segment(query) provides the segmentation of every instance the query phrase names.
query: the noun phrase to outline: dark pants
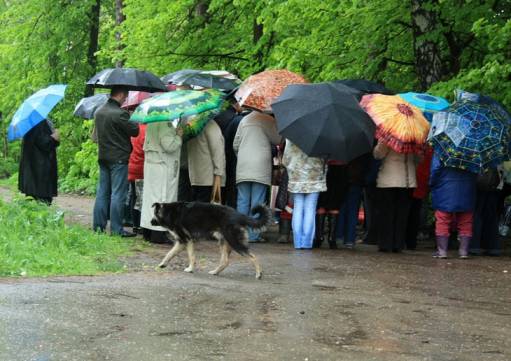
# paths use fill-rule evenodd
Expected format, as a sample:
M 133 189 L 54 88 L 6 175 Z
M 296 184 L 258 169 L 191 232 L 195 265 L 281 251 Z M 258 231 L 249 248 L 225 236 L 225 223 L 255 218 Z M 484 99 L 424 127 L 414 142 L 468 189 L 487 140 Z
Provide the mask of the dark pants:
M 139 210 L 135 209 L 135 205 L 137 200 L 135 184 L 135 182 L 133 181 L 129 183 L 129 209 L 133 226 L 135 228 L 139 228 L 140 226 L 140 221 L 141 213 Z
M 105 231 L 108 219 L 110 219 L 111 225 L 111 230 L 112 234 L 121 234 L 124 232 L 123 225 L 123 218 L 125 202 L 128 190 L 128 165 L 124 163 L 111 163 L 99 162 L 100 169 L 99 180 L 93 214 L 93 229 L 96 231 Z
M 477 197 L 476 206 L 473 219 L 473 236 L 470 245 L 470 253 L 480 254 L 482 249 L 487 250 L 489 254 L 495 255 L 499 255 L 501 251 L 501 243 L 498 234 L 498 223 L 497 212 L 499 200 L 499 191 L 477 191 Z
M 205 202 L 209 203 L 211 201 L 212 191 L 212 186 L 193 186 L 191 187 L 192 193 L 192 200 L 198 202 Z
M 412 198 L 413 189 L 401 188 L 377 188 L 377 201 L 376 203 L 378 219 L 378 243 L 380 251 L 392 251 L 397 252 L 401 251 L 404 245 L 406 234 L 406 230 Z
M 336 238 L 342 238 L 345 245 L 354 245 L 356 240 L 356 228 L 358 221 L 358 216 L 360 205 L 362 191 L 360 185 L 350 185 L 346 199 L 340 207 L 339 216 L 336 231 Z
M 189 202 L 193 201 L 192 193 L 192 189 L 189 178 L 189 173 L 187 168 L 181 168 L 180 171 L 179 175 L 178 192 L 178 201 Z
M 377 189 L 373 186 L 369 186 L 364 189 L 364 197 L 363 201 L 364 205 L 366 235 L 364 243 L 369 244 L 377 244 L 378 232 L 378 217 L 376 213 L 378 210 L 376 206 L 377 202 Z
M 422 199 L 413 198 L 411 202 L 410 210 L 407 225 L 405 243 L 406 241 L 406 248 L 412 250 L 416 249 L 417 245 L 417 239 L 419 230 L 421 223 L 421 218 L 422 206 L 423 202 Z

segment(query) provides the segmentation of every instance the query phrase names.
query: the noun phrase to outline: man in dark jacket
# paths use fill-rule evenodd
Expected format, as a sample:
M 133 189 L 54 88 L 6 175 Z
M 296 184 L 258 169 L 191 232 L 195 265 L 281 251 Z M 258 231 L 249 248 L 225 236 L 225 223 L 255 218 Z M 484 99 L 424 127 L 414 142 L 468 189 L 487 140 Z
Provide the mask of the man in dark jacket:
M 23 138 L 22 151 L 20 164 L 18 185 L 20 192 L 32 197 L 47 204 L 51 204 L 53 197 L 57 195 L 57 166 L 56 149 L 59 144 L 59 134 L 57 130 L 53 129 L 53 125 L 48 120 L 43 120 L 28 132 Z
M 124 206 L 128 190 L 128 163 L 132 147 L 130 138 L 138 136 L 139 130 L 138 125 L 129 121 L 130 116 L 128 111 L 120 108 L 128 96 L 128 90 L 118 87 L 111 90 L 110 100 L 95 112 L 95 130 L 98 146 L 98 161 L 100 168 L 100 175 L 93 215 L 93 230 L 104 232 L 109 218 L 110 222 L 111 233 L 127 237 L 135 236 L 135 234 L 125 231 L 123 227 L 123 220 Z

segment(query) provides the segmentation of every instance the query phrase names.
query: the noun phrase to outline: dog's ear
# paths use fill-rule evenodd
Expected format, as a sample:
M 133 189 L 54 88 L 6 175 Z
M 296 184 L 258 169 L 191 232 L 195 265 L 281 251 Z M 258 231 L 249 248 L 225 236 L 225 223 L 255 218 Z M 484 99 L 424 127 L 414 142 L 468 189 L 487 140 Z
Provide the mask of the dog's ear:
M 158 202 L 152 204 L 152 208 L 156 208 L 157 211 L 160 207 L 160 203 L 156 203 Z

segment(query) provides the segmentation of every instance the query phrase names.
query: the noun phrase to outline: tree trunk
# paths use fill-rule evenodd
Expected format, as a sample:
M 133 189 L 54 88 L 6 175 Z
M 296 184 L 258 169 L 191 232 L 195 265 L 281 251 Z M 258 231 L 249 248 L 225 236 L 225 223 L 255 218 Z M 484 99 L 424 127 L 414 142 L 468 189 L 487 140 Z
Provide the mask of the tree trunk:
M 101 0 L 96 0 L 91 9 L 91 14 L 89 32 L 89 45 L 87 55 L 87 62 L 90 69 L 89 73 L 89 77 L 94 75 L 97 70 L 97 58 L 95 54 L 98 50 L 99 42 L 99 34 L 100 16 L 100 12 Z M 86 87 L 84 97 L 91 96 L 94 94 L 94 88 L 88 84 Z
M 258 44 L 259 40 L 263 37 L 264 31 L 264 26 L 263 24 L 259 24 L 256 19 L 254 19 L 253 24 L 253 42 L 254 46 L 258 46 Z M 262 67 L 263 59 L 263 50 L 262 46 L 259 45 L 258 49 L 255 55 L 256 60 L 260 67 L 261 65 Z
M 420 84 L 420 90 L 425 91 L 434 83 L 441 80 L 444 73 L 440 56 L 440 46 L 435 40 L 425 39 L 425 35 L 434 31 L 438 23 L 437 13 L 433 10 L 427 10 L 424 5 L 434 5 L 438 4 L 438 0 L 411 0 L 412 21 L 414 50 L 415 56 L 415 68 Z
M 115 23 L 117 28 L 118 28 L 115 34 L 115 38 L 117 42 L 117 49 L 119 52 L 122 51 L 123 47 L 122 40 L 122 36 L 121 32 L 119 28 L 122 23 L 125 19 L 125 17 L 123 11 L 124 6 L 123 4 L 123 0 L 115 0 Z M 116 67 L 123 67 L 124 63 L 124 59 L 121 58 L 116 61 Z

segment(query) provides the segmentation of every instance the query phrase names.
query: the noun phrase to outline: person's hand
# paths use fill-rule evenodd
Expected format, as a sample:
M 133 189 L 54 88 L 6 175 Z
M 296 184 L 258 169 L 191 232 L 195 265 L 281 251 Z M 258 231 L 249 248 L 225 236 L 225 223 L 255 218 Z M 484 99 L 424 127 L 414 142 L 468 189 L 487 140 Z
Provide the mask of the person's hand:
M 176 130 L 176 134 L 180 137 L 182 137 L 184 133 L 184 132 L 183 128 L 179 127 L 177 127 Z
M 50 135 L 55 141 L 60 142 L 60 134 L 58 130 L 56 128 L 53 133 Z

